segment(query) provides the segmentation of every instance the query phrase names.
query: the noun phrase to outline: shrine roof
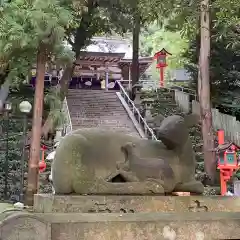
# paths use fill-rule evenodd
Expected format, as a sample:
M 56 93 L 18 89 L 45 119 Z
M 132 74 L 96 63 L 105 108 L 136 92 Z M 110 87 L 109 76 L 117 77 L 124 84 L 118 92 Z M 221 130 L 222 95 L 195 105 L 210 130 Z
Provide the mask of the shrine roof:
M 152 63 L 153 62 L 153 58 L 151 57 L 139 57 L 139 63 L 140 73 L 144 73 Z M 132 63 L 132 59 L 121 59 L 118 65 L 122 68 L 126 67 L 124 66 L 126 66 L 130 67 L 128 66 Z
M 145 64 L 143 63 L 149 64 L 150 62 L 150 65 L 153 61 L 153 58 L 151 57 L 139 57 L 139 63 L 142 64 L 142 63 Z M 127 59 L 123 58 L 122 60 L 121 58 L 121 63 L 131 63 L 132 61 L 132 59 Z
M 131 40 L 129 39 L 124 38 L 120 37 L 94 37 L 91 42 L 84 50 L 84 51 L 94 53 L 92 52 L 111 53 L 124 53 L 123 59 L 126 60 L 131 60 L 133 51 Z M 142 58 L 141 55 L 140 58 Z
M 80 57 L 118 57 L 123 58 L 125 54 L 126 53 L 121 52 L 123 53 L 106 52 L 93 52 L 81 51 Z
M 104 65 L 105 63 L 114 64 L 116 65 L 124 56 L 124 53 L 112 53 L 94 52 L 90 52 L 82 51 L 78 60 L 77 59 L 77 64 L 95 64 Z

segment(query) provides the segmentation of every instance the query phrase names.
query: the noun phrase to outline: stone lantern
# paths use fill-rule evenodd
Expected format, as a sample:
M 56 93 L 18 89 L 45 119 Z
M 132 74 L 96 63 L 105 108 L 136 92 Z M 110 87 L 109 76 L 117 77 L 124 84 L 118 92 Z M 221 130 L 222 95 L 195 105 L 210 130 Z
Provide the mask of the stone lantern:
M 148 119 L 149 120 L 153 118 L 152 115 L 151 111 L 153 102 L 154 102 L 154 99 L 151 98 L 147 98 L 143 100 L 144 107 L 145 111 L 145 119 L 148 123 Z
M 140 109 L 141 105 L 141 94 L 142 84 L 138 82 L 139 83 L 134 84 L 132 87 L 132 91 L 134 94 L 133 93 L 134 97 L 133 100 L 136 107 L 136 108 Z

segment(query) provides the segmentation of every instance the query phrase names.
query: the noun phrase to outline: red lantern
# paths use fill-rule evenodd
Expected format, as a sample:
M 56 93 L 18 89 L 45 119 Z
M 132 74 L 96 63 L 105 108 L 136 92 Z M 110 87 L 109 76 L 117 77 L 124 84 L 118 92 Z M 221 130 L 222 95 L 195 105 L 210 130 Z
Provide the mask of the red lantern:
M 167 55 L 172 55 L 172 54 L 168 52 L 163 48 L 162 50 L 156 53 L 155 52 L 154 59 L 158 60 L 157 61 L 157 66 L 155 67 L 160 69 L 160 87 L 164 87 L 164 68 L 167 67 L 166 59 Z
M 219 145 L 217 149 L 218 150 L 217 154 L 218 160 L 218 168 L 220 171 L 221 191 L 221 195 L 225 195 L 227 191 L 227 183 L 230 179 L 235 171 L 239 168 L 238 164 L 237 155 L 237 151 L 236 153 L 237 147 L 232 143 L 226 144 L 224 141 L 224 131 L 219 129 L 218 134 L 218 141 Z
M 43 145 L 41 146 L 40 155 L 39 170 L 40 173 L 44 172 L 46 169 L 46 163 L 44 157 L 46 148 L 47 147 Z

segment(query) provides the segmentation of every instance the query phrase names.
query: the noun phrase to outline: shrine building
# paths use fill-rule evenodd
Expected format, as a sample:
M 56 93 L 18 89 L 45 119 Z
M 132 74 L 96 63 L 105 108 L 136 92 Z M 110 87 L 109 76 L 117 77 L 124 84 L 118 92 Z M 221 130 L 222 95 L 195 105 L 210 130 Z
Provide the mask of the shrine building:
M 131 86 L 131 74 L 132 52 L 132 45 L 130 41 L 126 39 L 116 38 L 94 37 L 91 44 L 84 49 L 81 53 L 79 58 L 76 62 L 76 66 L 71 80 L 69 84 L 69 88 L 77 88 L 100 89 L 113 89 L 118 90 L 118 85 L 114 83 L 118 80 L 121 81 L 122 85 L 127 86 L 127 85 Z M 153 61 L 153 57 L 141 57 L 140 55 L 139 60 L 140 76 L 143 74 Z M 59 81 L 59 74 L 56 72 L 55 74 L 51 73 L 46 73 L 45 80 L 45 86 L 54 85 Z M 35 78 L 34 73 L 32 79 L 32 84 L 35 85 Z

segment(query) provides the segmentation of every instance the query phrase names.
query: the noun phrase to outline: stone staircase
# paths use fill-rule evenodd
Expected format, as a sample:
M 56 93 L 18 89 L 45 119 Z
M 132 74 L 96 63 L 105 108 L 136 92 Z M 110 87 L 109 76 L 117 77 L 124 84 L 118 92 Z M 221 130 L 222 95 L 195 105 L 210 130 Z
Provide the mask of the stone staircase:
M 99 127 L 102 129 L 109 129 L 130 134 L 130 135 L 139 136 L 139 134 L 132 121 L 129 117 L 126 111 L 118 97 L 115 91 L 94 90 L 78 89 L 69 89 L 67 99 L 68 107 L 72 124 L 72 129 L 75 130 L 81 128 L 86 128 Z

